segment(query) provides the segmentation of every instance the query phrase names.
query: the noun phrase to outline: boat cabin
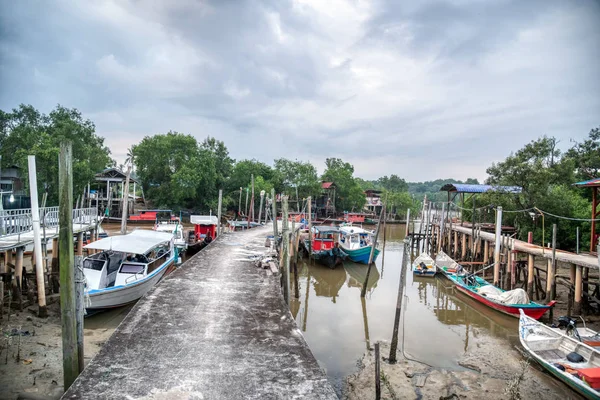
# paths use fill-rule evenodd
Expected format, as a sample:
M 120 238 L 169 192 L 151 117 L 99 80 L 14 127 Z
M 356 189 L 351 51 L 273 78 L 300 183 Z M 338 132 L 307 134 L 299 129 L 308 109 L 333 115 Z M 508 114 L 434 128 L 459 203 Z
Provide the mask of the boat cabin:
M 196 240 L 203 240 L 210 235 L 213 239 L 216 238 L 217 234 L 218 218 L 215 216 L 210 216 L 190 215 L 190 222 L 195 225 L 194 232 Z
M 158 220 L 163 220 L 178 221 L 179 219 L 170 212 L 173 210 L 143 210 L 136 214 L 129 216 L 129 221 L 140 222 L 154 222 Z
M 372 232 L 358 227 L 349 226 L 340 228 L 340 243 L 345 246 L 343 247 L 351 250 L 361 248 L 372 245 Z
M 173 257 L 173 234 L 143 230 L 137 230 L 127 235 L 109 237 L 86 245 L 85 248 L 98 250 L 102 251 L 84 259 L 83 264 L 87 291 L 128 285 L 144 278 Z
M 319 251 L 330 250 L 335 247 L 340 231 L 338 227 L 326 226 L 313 226 L 312 251 Z

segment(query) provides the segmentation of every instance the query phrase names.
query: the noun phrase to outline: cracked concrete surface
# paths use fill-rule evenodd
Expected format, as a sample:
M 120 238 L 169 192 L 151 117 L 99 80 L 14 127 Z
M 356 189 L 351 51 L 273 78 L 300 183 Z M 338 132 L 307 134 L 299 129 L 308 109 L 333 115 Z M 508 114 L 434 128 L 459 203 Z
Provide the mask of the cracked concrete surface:
M 267 276 L 265 271 L 256 267 L 249 257 L 265 253 L 264 238 L 271 231 L 264 227 L 222 236 L 166 278 L 143 298 L 138 303 L 72 386 L 62 399 L 285 399 L 337 399 L 334 391 L 310 350 L 281 295 L 278 276 Z

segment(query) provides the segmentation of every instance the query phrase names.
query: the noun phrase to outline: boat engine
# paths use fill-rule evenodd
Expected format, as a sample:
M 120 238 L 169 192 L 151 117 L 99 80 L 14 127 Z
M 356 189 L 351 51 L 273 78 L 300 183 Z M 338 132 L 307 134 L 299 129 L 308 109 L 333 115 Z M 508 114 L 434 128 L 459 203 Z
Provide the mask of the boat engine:
M 567 316 L 562 316 L 557 319 L 558 323 L 557 327 L 559 328 L 576 327 L 576 320 L 573 319 Z

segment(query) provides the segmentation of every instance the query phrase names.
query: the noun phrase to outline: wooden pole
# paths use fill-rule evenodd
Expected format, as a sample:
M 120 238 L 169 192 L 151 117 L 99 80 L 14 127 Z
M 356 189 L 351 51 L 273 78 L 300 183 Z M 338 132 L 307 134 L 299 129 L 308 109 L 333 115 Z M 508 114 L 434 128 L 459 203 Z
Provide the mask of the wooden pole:
M 248 205 L 249 195 L 249 189 L 247 186 L 246 190 L 246 194 L 245 209 L 245 214 L 248 221 L 250 220 L 249 213 Z
M 131 169 L 131 166 L 128 167 L 126 174 L 125 188 L 124 188 L 122 209 L 121 224 L 121 234 L 124 235 L 127 233 L 127 223 L 128 201 L 128 195 L 125 197 L 129 190 L 129 185 Z
M 458 253 L 458 233 L 455 229 L 454 232 L 454 249 L 453 254 L 454 252 L 454 257 L 457 257 Z
M 84 290 L 85 278 L 83 270 L 83 256 L 79 254 L 75 258 L 75 288 L 76 292 L 75 301 L 76 305 L 75 309 L 77 346 L 78 373 L 82 372 L 84 368 L 84 315 L 85 311 L 84 302 Z
M 77 235 L 77 246 L 76 255 L 81 256 L 83 255 L 83 248 L 84 232 L 79 232 Z
M 241 214 L 241 209 L 242 193 L 243 189 L 241 186 L 240 189 L 239 199 L 238 206 L 238 218 Z
M 293 265 L 294 281 L 294 285 L 295 293 L 294 291 L 295 298 L 299 299 L 299 288 L 298 273 L 298 269 L 297 265 L 299 257 L 299 231 L 295 229 L 295 222 L 293 219 L 292 223 L 293 239 L 293 245 L 292 245 L 294 256 Z
M 528 272 L 527 277 L 528 275 L 527 289 L 528 295 L 530 299 L 533 299 L 533 291 L 535 283 L 534 280 L 534 264 L 535 260 L 533 254 L 528 254 Z M 528 232 L 528 243 L 533 243 L 533 232 Z
M 308 230 L 309 254 L 309 258 L 310 260 L 310 255 L 312 251 L 312 196 L 308 196 L 307 200 L 308 222 Z
M 62 329 L 64 389 L 68 389 L 77 377 L 79 369 L 76 328 L 74 266 L 72 211 L 73 190 L 72 173 L 72 150 L 70 142 L 61 142 L 59 162 L 59 228 L 60 286 L 60 298 Z
M 369 277 L 373 262 L 374 258 L 374 255 L 377 243 L 378 236 L 383 216 L 385 212 L 385 204 L 384 204 L 380 213 L 379 219 L 376 230 L 375 235 L 372 242 L 372 245 L 369 257 L 368 267 L 364 283 L 361 292 L 361 297 L 365 297 L 367 289 Z
M 405 239 L 404 244 L 404 249 L 402 261 L 401 268 L 398 291 L 394 323 L 392 340 L 391 341 L 389 358 L 388 359 L 390 364 L 393 364 L 397 362 L 396 354 L 397 350 L 398 340 L 399 326 L 399 322 L 401 313 L 404 288 L 405 284 L 406 272 L 407 267 L 410 259 L 408 242 Z
M 29 154 L 28 158 L 29 178 L 31 201 L 31 207 L 33 227 L 34 239 L 35 265 L 38 300 L 38 317 L 48 317 L 46 302 L 45 293 L 44 271 L 43 256 L 41 247 L 40 218 L 38 200 L 37 178 L 35 156 Z
M 255 206 L 254 199 L 255 195 L 254 190 L 254 176 L 252 173 L 251 178 L 251 193 L 251 208 L 252 222 L 256 222 L 255 219 Z
M 439 222 L 439 240 L 437 248 L 437 253 L 438 253 L 443 250 L 444 233 L 445 225 L 445 209 L 446 203 L 442 203 L 442 211 L 441 218 Z
M 282 272 L 284 280 L 283 291 L 285 303 L 289 305 L 289 301 L 290 281 L 289 277 L 290 265 L 289 247 L 290 239 L 290 233 L 287 222 L 288 216 L 288 197 L 283 195 L 282 202 L 282 216 L 283 220 L 282 243 L 282 250 L 283 270 Z
M 273 189 L 271 190 L 272 200 L 272 208 L 273 230 L 274 240 L 276 243 L 278 234 L 277 219 L 277 211 L 275 194 L 275 190 Z
M 223 190 L 219 188 L 218 206 L 217 215 L 218 213 L 217 219 L 218 217 L 217 230 L 217 234 L 219 237 L 222 233 L 221 216 L 222 218 L 222 200 Z
M 407 211 L 406 223 L 405 232 L 405 237 L 407 237 L 409 236 L 409 232 L 410 214 L 410 208 L 408 208 Z
M 498 205 L 496 216 L 495 236 L 494 259 L 494 286 L 499 286 L 500 282 L 500 257 L 501 239 L 502 217 L 502 207 Z
M 461 233 L 461 260 L 465 261 L 466 260 L 467 244 L 467 236 L 464 232 L 462 235 Z
M 19 308 L 22 312 L 23 306 L 22 293 L 23 271 L 24 251 L 24 247 L 21 246 L 16 249 L 15 275 L 15 284 L 17 289 L 16 294 L 17 292 L 17 300 L 19 304 Z
M 260 224 L 261 222 L 262 217 L 262 213 L 264 197 L 265 193 L 264 190 L 260 192 L 260 196 L 259 211 L 258 223 Z
M 4 284 L 3 280 L 0 280 L 0 320 L 4 319 L 3 318 L 4 300 Z M 8 311 L 9 315 L 10 313 L 10 308 Z
M 574 310 L 573 310 L 575 315 L 581 315 L 581 311 L 582 289 L 582 266 L 576 266 L 575 286 L 574 305 Z
M 556 292 L 555 274 L 556 268 L 556 241 L 557 225 L 553 223 L 552 242 L 552 257 L 553 258 L 549 259 L 548 266 L 547 282 L 546 293 L 546 300 L 554 300 Z
M 376 396 L 376 400 L 380 400 L 381 396 L 381 389 L 380 368 L 380 347 L 379 342 L 376 342 L 374 348 L 375 346 L 375 380 Z

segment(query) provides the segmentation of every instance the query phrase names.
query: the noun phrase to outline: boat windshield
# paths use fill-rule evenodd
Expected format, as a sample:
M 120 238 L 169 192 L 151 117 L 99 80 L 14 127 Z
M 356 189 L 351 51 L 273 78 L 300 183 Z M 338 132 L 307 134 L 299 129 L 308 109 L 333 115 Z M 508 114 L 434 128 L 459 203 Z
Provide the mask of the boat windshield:
M 83 268 L 92 269 L 92 270 L 101 271 L 105 263 L 105 260 L 91 259 L 85 259 L 83 263 Z
M 143 273 L 145 266 L 146 265 L 124 263 L 121 267 L 120 272 L 121 273 L 132 274 L 136 274 Z

